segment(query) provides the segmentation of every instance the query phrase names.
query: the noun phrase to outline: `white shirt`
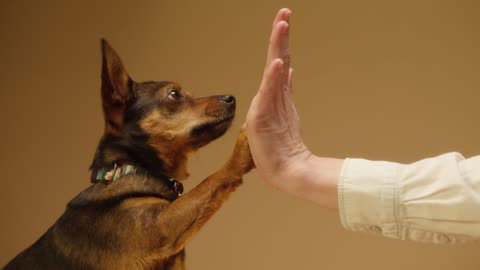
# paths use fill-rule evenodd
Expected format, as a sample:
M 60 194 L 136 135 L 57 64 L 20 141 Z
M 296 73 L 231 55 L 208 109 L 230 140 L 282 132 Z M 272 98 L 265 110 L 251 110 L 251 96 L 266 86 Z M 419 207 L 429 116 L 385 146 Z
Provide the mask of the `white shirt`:
M 480 155 L 467 159 L 458 153 L 449 153 L 440 156 L 419 161 L 408 165 L 383 161 L 372 161 L 361 159 L 346 159 L 343 166 L 338 185 L 339 205 L 339 213 L 342 224 L 347 230 L 370 232 L 381 234 L 388 237 L 434 243 L 462 243 L 480 240 Z

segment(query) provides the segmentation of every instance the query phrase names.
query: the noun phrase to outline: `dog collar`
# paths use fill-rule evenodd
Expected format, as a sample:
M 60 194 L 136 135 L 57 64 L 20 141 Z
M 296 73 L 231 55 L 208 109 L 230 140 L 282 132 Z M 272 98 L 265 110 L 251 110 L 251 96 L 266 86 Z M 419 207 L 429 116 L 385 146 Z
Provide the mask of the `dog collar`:
M 130 174 L 146 174 L 148 170 L 130 165 L 125 165 L 119 166 L 115 161 L 113 167 L 113 168 L 100 167 L 102 168 L 92 170 L 91 179 L 91 183 L 97 183 L 101 182 L 107 184 L 111 183 L 111 182 Z M 169 187 L 179 196 L 181 196 L 183 192 L 184 188 L 182 183 L 178 181 L 174 178 L 169 178 L 164 176 L 161 178 L 168 180 Z

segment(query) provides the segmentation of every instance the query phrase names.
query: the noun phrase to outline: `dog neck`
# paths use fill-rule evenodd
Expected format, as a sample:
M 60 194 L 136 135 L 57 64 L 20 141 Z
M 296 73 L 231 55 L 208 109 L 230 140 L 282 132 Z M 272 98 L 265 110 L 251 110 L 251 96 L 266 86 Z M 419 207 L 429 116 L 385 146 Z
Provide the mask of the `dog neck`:
M 164 175 L 179 180 L 185 180 L 189 175 L 187 168 L 189 159 L 191 155 L 191 151 L 180 151 L 172 146 L 167 146 L 161 151 L 155 150 L 151 147 L 146 145 L 145 143 L 119 136 L 107 136 L 102 138 L 98 146 L 90 170 L 98 170 L 105 167 L 109 168 L 116 162 L 119 164 L 127 164 L 143 168 L 150 174 L 156 176 Z
M 158 158 L 162 161 L 163 170 L 171 177 L 180 180 L 186 180 L 189 176 L 188 169 L 188 162 L 190 158 L 191 153 L 176 154 L 172 151 L 164 154 L 160 153 L 157 153 Z
M 165 199 L 171 202 L 179 198 L 178 193 L 173 190 L 167 181 L 159 181 L 159 179 L 145 174 L 128 174 L 108 184 L 104 184 L 100 183 L 92 185 L 80 193 L 67 204 L 69 208 L 92 206 L 97 207 L 100 205 L 109 205 L 118 203 L 125 199 L 135 197 L 156 197 Z
M 100 168 L 97 170 L 92 170 L 91 179 L 91 183 L 100 183 L 109 184 L 113 181 L 129 175 L 144 174 L 142 175 L 148 174 L 147 170 L 129 164 L 119 165 L 118 162 L 114 162 L 114 166 L 109 168 L 105 167 Z M 162 175 L 157 175 L 156 178 L 167 183 L 170 188 L 180 196 L 182 195 L 183 191 L 183 185 L 174 178 L 172 178 Z

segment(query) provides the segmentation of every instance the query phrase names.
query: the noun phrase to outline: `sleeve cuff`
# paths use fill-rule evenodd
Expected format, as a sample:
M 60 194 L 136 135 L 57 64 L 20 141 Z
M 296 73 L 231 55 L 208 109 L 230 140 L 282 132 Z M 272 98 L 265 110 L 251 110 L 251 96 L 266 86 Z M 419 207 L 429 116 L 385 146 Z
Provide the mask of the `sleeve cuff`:
M 378 161 L 372 161 L 361 159 L 348 158 L 344 162 L 340 176 L 338 186 L 339 212 L 342 225 L 346 230 L 369 232 L 380 234 L 388 237 L 399 238 L 399 225 L 397 221 L 398 201 L 397 186 L 400 173 L 404 165 L 392 162 Z

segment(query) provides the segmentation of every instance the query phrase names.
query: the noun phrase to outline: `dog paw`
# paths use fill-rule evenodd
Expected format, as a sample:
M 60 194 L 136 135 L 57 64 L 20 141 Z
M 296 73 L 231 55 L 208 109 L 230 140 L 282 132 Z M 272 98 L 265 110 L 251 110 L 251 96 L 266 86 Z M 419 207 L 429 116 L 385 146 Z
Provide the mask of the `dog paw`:
M 252 170 L 255 166 L 250 150 L 247 137 L 245 128 L 242 127 L 237 137 L 236 143 L 232 155 L 227 164 L 228 169 L 240 176 L 242 176 Z

